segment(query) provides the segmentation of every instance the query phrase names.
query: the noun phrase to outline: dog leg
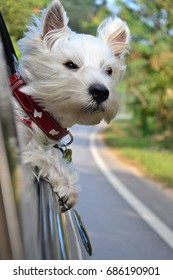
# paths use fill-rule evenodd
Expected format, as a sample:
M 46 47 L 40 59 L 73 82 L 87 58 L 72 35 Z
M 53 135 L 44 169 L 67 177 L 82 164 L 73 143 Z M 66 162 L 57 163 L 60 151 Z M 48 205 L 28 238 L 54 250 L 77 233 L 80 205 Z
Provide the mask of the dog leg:
M 28 149 L 23 152 L 23 157 L 24 163 L 28 163 L 32 166 L 33 172 L 35 177 L 39 180 L 40 177 L 44 179 L 49 182 L 54 192 L 58 194 L 60 204 L 60 208 L 62 212 L 67 210 L 76 204 L 79 194 L 79 188 L 77 184 L 78 182 L 78 175 L 76 171 L 73 167 L 71 163 L 67 163 L 65 159 L 62 157 L 62 153 L 58 150 L 53 148 L 53 149 L 46 150 L 39 146 L 35 146 L 33 149 L 33 145 Z M 37 172 L 35 171 L 37 168 Z

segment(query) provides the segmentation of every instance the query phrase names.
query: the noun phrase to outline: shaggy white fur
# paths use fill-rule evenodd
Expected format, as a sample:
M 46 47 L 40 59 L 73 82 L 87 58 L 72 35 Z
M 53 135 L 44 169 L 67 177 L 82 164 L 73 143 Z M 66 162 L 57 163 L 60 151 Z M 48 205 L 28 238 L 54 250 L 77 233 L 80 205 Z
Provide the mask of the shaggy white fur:
M 124 56 L 129 47 L 130 34 L 126 23 L 117 17 L 108 18 L 99 26 L 96 37 L 90 35 L 78 34 L 70 30 L 68 26 L 68 19 L 62 5 L 58 0 L 54 0 L 42 15 L 41 19 L 35 18 L 24 37 L 19 43 L 22 56 L 20 64 L 20 72 L 27 85 L 22 88 L 23 92 L 33 97 L 42 108 L 50 113 L 57 122 L 64 128 L 69 128 L 75 124 L 94 125 L 99 123 L 102 119 L 109 123 L 116 115 L 118 106 L 117 105 L 116 86 L 122 77 L 125 69 Z M 57 143 L 49 138 L 33 122 L 32 130 L 28 128 L 20 122 L 19 125 L 19 132 L 22 146 L 24 163 L 30 163 L 37 178 L 41 176 L 50 182 L 53 189 L 61 198 L 66 200 L 66 208 L 62 205 L 62 210 L 66 210 L 76 203 L 79 192 L 78 183 L 78 177 L 70 162 L 68 164 L 60 150 L 53 147 L 56 143 L 61 148 L 61 140 Z M 22 110 L 19 105 L 15 103 L 17 116 L 22 117 L 26 115 Z M 35 172 L 35 167 L 37 167 L 37 172 Z

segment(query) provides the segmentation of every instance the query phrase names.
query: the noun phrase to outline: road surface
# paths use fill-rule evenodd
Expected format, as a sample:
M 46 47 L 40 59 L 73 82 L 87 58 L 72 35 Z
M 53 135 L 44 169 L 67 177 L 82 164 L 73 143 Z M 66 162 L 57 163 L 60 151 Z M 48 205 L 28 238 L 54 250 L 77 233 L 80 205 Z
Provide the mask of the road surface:
M 127 167 L 123 164 L 110 153 L 99 138 L 94 127 L 75 126 L 71 131 L 75 139 L 72 145 L 73 153 L 73 162 L 79 171 L 81 191 L 80 198 L 76 208 L 79 212 L 87 229 L 92 244 L 93 250 L 92 259 L 102 260 L 103 259 L 128 260 L 132 259 L 143 260 L 173 260 L 173 199 L 162 187 L 150 180 L 143 177 Z

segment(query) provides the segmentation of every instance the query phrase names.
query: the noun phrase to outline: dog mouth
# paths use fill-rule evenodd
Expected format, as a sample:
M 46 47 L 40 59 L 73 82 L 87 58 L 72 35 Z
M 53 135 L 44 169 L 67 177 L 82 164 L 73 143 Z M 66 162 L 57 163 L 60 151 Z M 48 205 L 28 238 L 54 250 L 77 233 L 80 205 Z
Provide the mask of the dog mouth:
M 84 111 L 88 113 L 104 113 L 105 112 L 105 108 L 104 108 L 103 104 L 92 104 L 84 108 Z

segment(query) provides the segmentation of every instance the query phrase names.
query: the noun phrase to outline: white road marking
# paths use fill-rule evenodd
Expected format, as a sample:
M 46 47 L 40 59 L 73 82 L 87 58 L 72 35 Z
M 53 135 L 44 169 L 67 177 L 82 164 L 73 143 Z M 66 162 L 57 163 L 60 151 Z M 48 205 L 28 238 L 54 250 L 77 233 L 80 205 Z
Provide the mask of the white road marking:
M 124 185 L 108 167 L 104 162 L 99 154 L 99 153 L 96 147 L 96 140 L 97 134 L 100 129 L 100 127 L 98 130 L 91 133 L 90 136 L 90 150 L 95 161 L 97 165 L 111 185 L 128 204 L 140 215 L 143 219 L 161 238 L 173 249 L 173 231 L 163 222 L 141 201 Z

